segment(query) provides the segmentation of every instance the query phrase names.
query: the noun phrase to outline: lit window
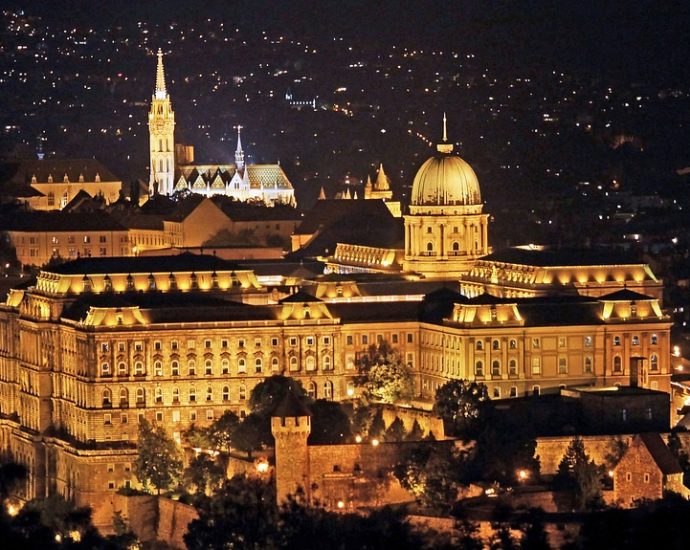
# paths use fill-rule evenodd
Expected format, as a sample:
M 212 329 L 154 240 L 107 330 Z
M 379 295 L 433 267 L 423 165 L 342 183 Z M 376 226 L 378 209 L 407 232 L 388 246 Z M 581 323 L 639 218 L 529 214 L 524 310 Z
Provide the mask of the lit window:
M 279 366 L 279 361 L 278 357 L 275 356 L 271 358 L 271 370 L 274 371 L 278 371 L 280 367 Z
M 517 375 L 517 362 L 514 358 L 509 361 L 509 375 L 513 376 Z
M 568 373 L 568 369 L 567 358 L 563 357 L 559 357 L 558 362 L 558 374 L 566 374 Z
M 499 340 L 493 340 L 492 343 L 492 350 L 499 350 L 500 348 L 500 344 Z
M 586 356 L 584 359 L 584 372 L 587 373 L 592 373 L 593 371 L 593 360 L 591 356 Z
M 230 367 L 230 363 L 228 359 L 226 358 L 221 360 L 221 370 L 222 374 L 229 374 Z
M 160 388 L 156 388 L 154 393 L 155 401 L 155 402 L 160 404 L 161 403 L 163 402 L 163 396 L 162 389 Z
M 326 381 L 323 386 L 324 392 L 324 398 L 327 399 L 332 399 L 333 395 L 333 386 L 332 382 L 328 381 Z
M 532 357 L 532 374 L 540 374 L 541 372 L 541 362 L 539 357 Z
M 316 369 L 316 362 L 314 357 L 312 356 L 307 356 L 305 362 L 305 367 L 307 371 L 312 371 Z
M 307 392 L 310 399 L 316 399 L 317 397 L 317 387 L 316 383 L 312 381 L 308 385 L 308 390 Z
M 518 396 L 518 390 L 516 386 L 511 386 L 510 388 L 510 392 L 509 396 L 513 398 Z
M 104 389 L 102 395 L 102 403 L 103 407 L 111 407 L 112 405 L 111 391 L 108 389 Z
M 323 359 L 323 370 L 326 371 L 331 370 L 331 360 L 330 356 L 324 356 Z
M 632 345 L 635 346 L 639 346 L 639 337 L 637 336 L 633 336 L 632 339 Z
M 258 373 L 262 373 L 263 369 L 263 363 L 261 358 L 256 358 L 255 361 L 255 372 Z
M 229 397 L 230 393 L 229 388 L 228 386 L 224 386 L 222 389 L 222 400 L 225 401 L 229 401 Z
M 500 376 L 501 372 L 501 366 L 499 361 L 495 359 L 492 363 L 492 365 L 491 372 L 492 376 Z
M 206 394 L 206 401 L 209 402 L 213 400 L 213 391 L 212 387 L 209 386 L 207 389 Z
M 650 341 L 652 345 L 657 345 L 658 343 L 658 338 L 657 334 L 652 334 L 651 337 Z
M 238 359 L 238 373 L 246 373 L 246 359 L 242 357 Z
M 176 359 L 171 362 L 171 373 L 174 377 L 179 375 L 179 363 Z
M 295 371 L 299 370 L 299 366 L 297 357 L 295 356 L 291 356 L 289 360 L 289 365 L 290 371 Z
M 483 369 L 483 362 L 481 361 L 477 361 L 475 365 L 475 375 L 481 378 L 484 374 Z
M 188 375 L 193 376 L 196 374 L 195 364 L 195 360 L 193 359 L 189 359 L 187 364 L 188 370 Z
M 613 339 L 613 345 L 616 346 L 620 346 L 621 344 L 621 340 L 620 336 L 614 336 Z
M 240 385 L 238 392 L 240 402 L 241 401 L 245 401 L 246 399 L 246 388 L 244 385 Z
M 212 373 L 212 360 L 210 359 L 206 359 L 205 362 L 205 374 L 207 375 L 211 375 Z
M 660 368 L 659 367 L 658 355 L 654 354 L 652 354 L 650 358 L 650 370 L 652 371 L 656 371 Z
M 613 372 L 616 373 L 622 373 L 622 358 L 619 356 L 615 356 L 613 360 Z
M 501 395 L 501 391 L 500 388 L 496 387 L 494 388 L 493 389 L 493 398 L 496 399 L 500 399 Z
M 154 375 L 157 376 L 161 376 L 163 375 L 163 371 L 162 362 L 160 361 L 155 361 L 154 364 Z
M 517 340 L 515 339 L 511 339 L 509 342 L 509 348 L 513 350 L 517 349 Z
M 476 343 L 476 350 L 480 350 L 479 351 L 483 350 L 483 341 L 479 340 L 477 340 Z
M 189 402 L 196 402 L 196 394 L 195 389 L 193 386 L 189 391 Z

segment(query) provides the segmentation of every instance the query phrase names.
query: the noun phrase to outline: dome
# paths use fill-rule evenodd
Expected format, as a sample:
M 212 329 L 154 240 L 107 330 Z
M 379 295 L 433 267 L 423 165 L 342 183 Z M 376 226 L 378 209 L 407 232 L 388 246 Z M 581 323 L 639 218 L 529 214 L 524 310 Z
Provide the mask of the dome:
M 411 196 L 411 206 L 448 206 L 481 205 L 481 197 L 478 179 L 470 165 L 458 156 L 441 153 L 428 159 L 419 169 L 414 179 Z

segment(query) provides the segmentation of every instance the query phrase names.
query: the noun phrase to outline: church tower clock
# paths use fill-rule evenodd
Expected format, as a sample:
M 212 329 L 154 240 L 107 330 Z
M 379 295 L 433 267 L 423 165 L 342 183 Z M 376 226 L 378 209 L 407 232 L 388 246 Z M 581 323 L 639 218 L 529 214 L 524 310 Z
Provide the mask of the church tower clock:
M 157 56 L 158 60 L 157 64 L 156 85 L 152 100 L 148 118 L 150 139 L 150 167 L 149 190 L 150 195 L 157 193 L 169 195 L 173 192 L 175 166 L 174 159 L 174 130 L 175 122 L 170 97 L 166 90 L 162 51 L 159 48 Z

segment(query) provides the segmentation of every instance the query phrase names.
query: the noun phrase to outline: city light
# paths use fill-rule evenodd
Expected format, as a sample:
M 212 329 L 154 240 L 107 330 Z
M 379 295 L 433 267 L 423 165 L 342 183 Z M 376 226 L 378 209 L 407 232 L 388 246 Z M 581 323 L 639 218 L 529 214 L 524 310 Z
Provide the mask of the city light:
M 357 443 L 361 443 L 362 441 L 362 437 L 360 435 L 356 435 L 355 438 L 355 442 Z
M 259 461 L 256 465 L 256 471 L 260 474 L 264 474 L 268 472 L 269 468 L 269 463 L 265 460 L 261 460 L 263 461 Z
M 345 505 L 344 501 L 340 500 L 337 503 L 337 508 L 340 509 L 344 509 Z
M 379 444 L 379 440 L 375 438 L 371 440 L 371 445 L 375 447 L 377 447 Z

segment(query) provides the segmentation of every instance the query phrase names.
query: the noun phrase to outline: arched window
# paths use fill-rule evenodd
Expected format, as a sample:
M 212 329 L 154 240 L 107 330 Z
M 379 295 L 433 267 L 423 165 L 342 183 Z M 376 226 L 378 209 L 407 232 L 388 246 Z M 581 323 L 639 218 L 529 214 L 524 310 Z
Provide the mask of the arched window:
M 428 252 L 433 252 L 434 248 L 433 244 L 432 242 L 428 242 L 426 246 L 427 253 Z
M 179 403 L 180 397 L 180 393 L 179 388 L 175 387 L 172 390 L 172 402 L 176 404 Z
M 616 373 L 621 373 L 622 371 L 622 358 L 619 356 L 615 356 L 613 362 L 613 372 Z
M 305 363 L 305 367 L 307 371 L 312 371 L 316 369 L 316 362 L 314 357 L 310 355 L 310 356 L 306 357 Z
M 143 362 L 139 361 L 135 362 L 135 375 L 142 375 L 145 373 L 144 368 Z
M 649 342 L 653 345 L 657 345 L 658 341 L 658 337 L 657 334 L 652 334 L 651 337 L 651 342 Z
M 187 364 L 188 370 L 188 374 L 193 377 L 196 373 L 195 364 L 195 360 L 193 359 L 189 359 Z
M 211 375 L 213 370 L 212 368 L 213 364 L 211 359 L 206 359 L 204 365 L 205 374 L 207 375 Z
M 517 363 L 515 359 L 511 359 L 509 362 L 509 374 L 513 376 L 517 375 Z
M 155 404 L 156 403 L 161 404 L 163 401 L 163 395 L 162 388 L 155 388 L 154 395 Z
M 324 394 L 324 398 L 327 399 L 332 399 L 333 397 L 333 386 L 332 382 L 328 381 L 326 381 L 323 386 Z
M 309 383 L 308 388 L 308 396 L 312 399 L 316 399 L 317 397 L 317 387 L 316 383 L 312 381 L 312 382 Z
M 118 374 L 121 375 L 126 375 L 127 371 L 127 366 L 125 362 L 119 362 L 118 365 Z
M 621 344 L 621 340 L 620 336 L 614 336 L 613 341 L 613 345 L 616 346 L 620 346 Z
M 258 373 L 262 373 L 263 369 L 263 363 L 261 358 L 257 357 L 255 360 L 255 372 Z
M 658 356 L 659 355 L 653 354 L 652 354 L 650 358 L 650 370 L 653 371 L 657 371 L 659 367 Z
M 125 388 L 121 388 L 119 394 L 120 407 L 124 407 L 128 406 L 129 401 L 128 396 L 128 390 Z
M 493 390 L 493 398 L 496 399 L 500 399 L 501 395 L 501 391 L 499 387 L 494 387 Z
M 157 376 L 161 376 L 163 375 L 163 371 L 162 362 L 160 361 L 155 361 L 154 364 L 154 375 Z
M 500 341 L 495 339 L 495 340 L 492 341 L 492 350 L 499 350 L 500 348 Z
M 140 405 L 145 404 L 145 392 L 144 388 L 137 388 L 136 391 L 136 401 L 137 405 Z
M 211 386 L 209 386 L 208 388 L 207 386 L 206 396 L 206 400 L 207 402 L 211 402 L 213 399 L 213 390 Z
M 455 240 L 452 244 L 452 251 L 454 252 L 458 252 L 460 249 L 459 243 L 456 241 Z
M 517 340 L 515 339 L 511 339 L 509 342 L 509 348 L 513 350 L 517 349 Z
M 500 361 L 496 360 L 495 359 L 492 363 L 492 375 L 495 376 L 499 376 L 500 374 L 501 368 Z
M 289 366 L 291 371 L 295 371 L 299 370 L 298 361 L 297 357 L 295 356 L 291 356 L 289 360 Z
M 484 375 L 483 368 L 483 362 L 478 360 L 475 364 L 475 375 L 478 376 L 482 376 Z
M 222 389 L 222 400 L 226 402 L 227 401 L 229 401 L 229 394 L 230 396 L 229 388 L 228 386 L 224 386 Z
M 228 359 L 226 358 L 221 360 L 221 370 L 222 374 L 229 374 L 230 367 L 230 363 Z
M 103 390 L 102 395 L 102 406 L 104 407 L 108 407 L 108 408 L 112 406 L 112 402 L 111 391 L 107 388 Z
M 238 392 L 240 402 L 241 401 L 245 401 L 246 399 L 246 395 L 247 391 L 246 390 L 246 386 L 240 384 Z
M 160 159 L 159 162 L 159 170 L 162 174 L 164 172 L 163 163 L 163 159 Z
M 179 363 L 177 360 L 173 360 L 172 362 L 171 360 L 171 375 L 174 376 L 178 376 L 179 374 Z
M 104 376 L 110 376 L 110 366 L 108 362 L 105 362 L 101 364 L 101 375 Z
M 477 340 L 476 343 L 476 350 L 481 351 L 483 350 L 483 341 L 481 340 Z
M 278 371 L 279 369 L 279 361 L 278 357 L 274 356 L 271 360 L 271 370 L 274 371 Z
M 246 359 L 242 357 L 238 359 L 238 373 L 246 373 Z
M 322 367 L 324 371 L 328 371 L 331 370 L 331 360 L 330 356 L 327 355 L 323 357 L 322 363 Z
M 194 387 L 191 387 L 189 391 L 189 402 L 196 402 L 196 392 Z

